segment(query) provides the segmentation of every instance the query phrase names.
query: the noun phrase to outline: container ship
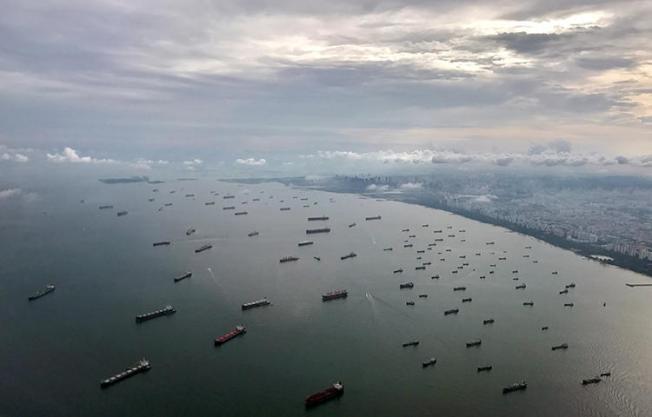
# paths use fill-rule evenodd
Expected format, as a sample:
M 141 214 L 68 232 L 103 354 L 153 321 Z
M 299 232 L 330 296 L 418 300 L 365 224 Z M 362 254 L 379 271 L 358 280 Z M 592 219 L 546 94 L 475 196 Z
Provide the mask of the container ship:
M 218 337 L 214 340 L 214 344 L 215 346 L 219 346 L 233 339 L 238 336 L 242 335 L 246 333 L 246 329 L 243 325 L 238 325 L 232 330 L 223 335 Z
M 258 300 L 242 304 L 242 310 L 246 310 L 258 307 L 266 306 L 271 304 L 271 303 L 267 298 L 263 298 L 263 299 Z
M 135 321 L 139 323 L 153 319 L 159 317 L 176 313 L 176 310 L 170 305 L 168 305 L 163 308 L 152 312 L 146 313 L 136 316 Z
M 196 253 L 200 253 L 204 251 L 208 250 L 212 248 L 212 246 L 211 244 L 208 244 L 204 245 L 194 251 Z
M 519 391 L 527 389 L 527 384 L 526 382 L 522 382 L 520 383 L 516 383 L 509 386 L 503 388 L 503 394 L 511 393 L 512 392 Z
M 376 220 L 380 220 L 381 218 L 381 216 L 379 215 L 377 216 L 365 217 L 366 222 L 367 221 Z
M 315 229 L 308 229 L 306 230 L 306 234 L 326 233 L 328 233 L 332 230 L 329 228 L 319 228 Z
M 357 257 L 357 254 L 353 252 L 350 252 L 349 254 L 342 256 L 341 255 L 341 260 L 345 260 L 351 258 Z
M 335 290 L 322 295 L 322 301 L 324 302 L 342 298 L 347 298 L 348 294 L 347 290 Z
M 162 246 L 167 246 L 171 244 L 171 242 L 169 241 L 158 241 L 160 242 L 155 242 L 153 243 L 153 247 Z
M 32 295 L 28 297 L 28 301 L 32 301 L 40 298 L 46 295 L 55 291 L 56 287 L 52 284 L 48 284 L 44 289 L 38 291 Z
M 341 382 L 336 382 L 326 389 L 322 391 L 316 393 L 309 396 L 305 399 L 305 407 L 312 407 L 316 406 L 333 399 L 340 397 L 344 392 L 343 386 Z
M 297 257 L 291 256 L 287 256 L 282 258 L 281 258 L 279 262 L 282 263 L 297 261 L 300 259 Z
M 324 221 L 329 220 L 329 217 L 327 216 L 318 216 L 314 217 L 308 217 L 307 220 L 310 221 Z
M 175 283 L 191 277 L 192 276 L 192 272 L 187 272 L 179 276 L 174 278 L 174 281 Z
M 126 369 L 122 372 L 104 380 L 100 381 L 101 388 L 106 388 L 130 377 L 140 373 L 145 372 L 151 369 L 151 365 L 149 361 L 145 359 L 141 359 L 141 360 L 132 366 Z
M 305 240 L 307 241 L 302 241 L 298 243 L 299 248 L 300 247 L 304 246 L 313 245 L 314 243 L 315 242 L 311 241 Z

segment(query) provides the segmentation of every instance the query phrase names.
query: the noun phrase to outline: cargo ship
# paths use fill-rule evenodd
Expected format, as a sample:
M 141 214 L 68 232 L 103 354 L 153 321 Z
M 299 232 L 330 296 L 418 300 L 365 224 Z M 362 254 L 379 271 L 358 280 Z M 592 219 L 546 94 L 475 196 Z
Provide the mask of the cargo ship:
M 292 208 L 288 207 L 282 207 L 281 206 L 280 211 L 288 211 Z
M 404 244 L 403 247 L 405 248 L 409 248 L 413 247 L 413 244 Z
M 565 302 L 564 307 L 574 307 L 574 303 L 566 303 Z
M 523 283 L 523 284 L 518 285 L 514 288 L 517 289 L 524 289 L 526 288 L 526 284 Z
M 101 388 L 106 388 L 139 373 L 145 372 L 151 369 L 151 366 L 149 361 L 145 359 L 141 359 L 141 360 L 132 366 L 126 369 L 122 372 L 104 380 L 100 381 Z
M 306 234 L 326 233 L 328 233 L 332 230 L 329 228 L 319 228 L 315 229 L 308 229 L 306 230 Z
M 355 227 L 356 225 L 355 221 L 354 223 L 349 224 L 348 227 L 351 228 Z
M 174 278 L 174 281 L 175 283 L 191 277 L 192 276 L 192 272 L 187 272 L 179 276 Z
M 496 321 L 492 318 L 491 319 L 487 319 L 483 320 L 483 325 L 492 324 Z
M 210 202 L 205 202 L 205 206 L 211 206 L 215 205 L 215 202 L 213 201 L 208 201 Z
M 282 263 L 291 262 L 299 260 L 299 258 L 297 257 L 291 256 L 287 256 L 282 258 L 281 258 L 279 262 Z
M 596 377 L 585 379 L 582 380 L 582 385 L 596 384 L 597 383 L 601 382 L 602 380 L 600 377 L 596 376 Z
M 453 291 L 465 291 L 466 289 L 466 287 L 464 286 L 458 286 L 460 287 L 455 287 L 454 286 Z
M 482 366 L 477 368 L 477 372 L 484 372 L 491 371 L 493 367 L 490 365 L 486 366 Z
M 418 297 L 421 298 L 428 298 L 428 294 L 419 294 Z
M 235 212 L 234 215 L 239 216 L 246 215 L 249 213 L 246 211 L 238 211 L 240 212 Z
M 563 344 L 552 346 L 551 350 L 553 351 L 558 350 L 563 350 L 568 349 L 568 345 L 567 343 L 563 343 Z
M 124 210 L 123 211 L 119 211 L 117 214 L 118 217 L 126 216 L 129 212 Z
M 457 314 L 459 313 L 459 309 L 455 308 L 457 309 L 450 309 L 445 311 L 444 314 L 445 315 Z
M 475 347 L 480 346 L 482 342 L 480 339 L 477 339 L 472 341 L 466 342 L 466 347 Z
M 195 233 L 196 231 L 196 229 L 194 228 L 188 228 L 186 232 L 186 236 L 189 236 Z
M 404 272 L 402 268 L 400 268 L 393 271 L 394 274 L 400 273 L 403 273 Z
M 417 340 L 412 341 L 406 342 L 402 344 L 403 347 L 418 346 L 420 342 Z
M 202 246 L 194 251 L 196 253 L 200 253 L 204 251 L 208 250 L 212 248 L 212 245 L 210 244 L 206 244 Z
M 353 252 L 350 252 L 349 254 L 339 257 L 342 259 L 340 260 L 345 260 L 351 258 L 357 257 L 357 254 Z
M 313 245 L 314 243 L 313 241 L 309 241 L 308 240 L 304 241 L 298 242 L 298 246 L 300 247 L 304 246 Z
M 233 199 L 236 197 L 233 195 L 227 195 L 223 196 L 223 199 Z
M 267 298 L 263 298 L 263 299 L 258 300 L 242 304 L 242 310 L 246 310 L 258 307 L 267 306 L 271 304 L 271 303 Z
M 239 325 L 235 327 L 235 329 L 230 331 L 223 335 L 218 337 L 214 340 L 214 344 L 215 346 L 219 346 L 233 339 L 238 336 L 242 335 L 246 333 L 246 329 L 243 325 Z
M 235 208 L 235 206 L 227 206 L 223 207 L 223 210 L 234 210 Z
M 322 391 L 316 393 L 309 396 L 305 399 L 305 407 L 312 407 L 316 406 L 333 399 L 340 397 L 343 393 L 343 386 L 341 382 L 336 382 L 330 387 Z
M 112 205 L 102 205 L 98 207 L 100 208 L 98 209 L 102 210 L 113 209 L 114 206 Z
M 415 270 L 424 270 L 427 268 L 424 266 L 417 266 L 416 265 Z
M 153 247 L 162 246 L 167 246 L 171 244 L 171 242 L 169 241 L 158 241 L 160 242 L 155 242 L 153 243 Z
M 384 248 L 383 251 L 393 251 L 393 248 L 389 247 L 388 248 Z
M 462 301 L 462 303 L 472 302 L 472 298 L 463 298 Z
M 365 217 L 366 222 L 367 221 L 376 220 L 381 220 L 381 216 L 379 215 L 377 216 Z
M 511 393 L 512 392 L 519 391 L 527 389 L 527 384 L 524 380 L 523 382 L 513 384 L 503 388 L 503 394 Z
M 436 364 L 436 360 L 435 358 L 431 358 L 423 362 L 422 363 L 422 368 L 424 368 L 435 365 Z
M 152 312 L 146 313 L 136 316 L 135 321 L 139 323 L 153 319 L 159 317 L 176 313 L 176 310 L 170 305 L 168 305 L 163 308 Z
M 308 217 L 307 220 L 310 221 L 324 221 L 329 220 L 329 217 L 327 216 L 318 216 L 314 217 Z
M 347 298 L 348 294 L 347 290 L 335 290 L 322 295 L 322 301 L 324 302 L 342 298 Z
M 259 232 L 255 231 L 248 233 L 248 237 L 254 237 L 259 235 Z
M 46 295 L 55 291 L 56 287 L 52 284 L 48 284 L 44 289 L 38 291 L 32 295 L 28 297 L 28 301 L 32 301 L 40 298 Z
M 404 282 L 406 283 L 401 283 L 399 286 L 400 289 L 412 289 L 414 287 L 414 283 L 412 282 Z
M 527 301 L 522 303 L 524 304 L 522 305 L 527 306 L 532 306 L 535 304 L 531 301 Z

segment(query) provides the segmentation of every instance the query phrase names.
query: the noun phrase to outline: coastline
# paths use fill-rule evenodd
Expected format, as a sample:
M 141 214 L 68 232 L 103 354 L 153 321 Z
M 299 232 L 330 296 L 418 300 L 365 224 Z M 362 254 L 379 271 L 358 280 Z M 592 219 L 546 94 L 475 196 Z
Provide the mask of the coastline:
M 378 193 L 371 192 L 351 186 L 347 187 L 336 184 L 325 184 L 317 186 L 311 183 L 307 183 L 303 177 L 294 177 L 292 178 L 244 179 L 226 179 L 220 181 L 241 183 L 246 184 L 270 182 L 277 182 L 289 186 L 305 189 L 338 193 L 353 194 L 374 198 L 413 204 L 444 211 L 487 224 L 505 228 L 514 232 L 529 236 L 560 248 L 571 251 L 580 256 L 592 261 L 605 265 L 613 265 L 652 278 L 652 262 L 607 250 L 599 246 L 573 241 L 551 234 L 509 222 L 497 219 L 475 212 L 451 206 L 424 192 Z M 610 260 L 600 260 L 595 257 L 604 257 Z

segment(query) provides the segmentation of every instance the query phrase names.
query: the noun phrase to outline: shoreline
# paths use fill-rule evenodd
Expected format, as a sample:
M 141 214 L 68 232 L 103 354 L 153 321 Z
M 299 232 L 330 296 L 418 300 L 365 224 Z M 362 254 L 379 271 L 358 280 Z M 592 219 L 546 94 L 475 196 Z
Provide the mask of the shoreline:
M 603 265 L 613 265 L 652 278 L 652 266 L 650 262 L 637 258 L 610 251 L 595 245 L 571 241 L 562 237 L 535 230 L 513 223 L 496 219 L 482 214 L 448 205 L 425 193 L 373 193 L 367 192 L 363 189 L 358 190 L 354 187 L 320 186 L 301 184 L 305 180 L 301 177 L 296 178 L 238 179 L 221 180 L 227 182 L 250 183 L 277 182 L 289 186 L 317 191 L 323 191 L 346 194 L 351 194 L 417 205 L 443 211 L 487 224 L 500 227 L 540 240 L 556 247 L 570 251 L 593 262 L 597 262 Z M 604 260 L 596 259 L 596 255 L 610 258 L 610 260 Z

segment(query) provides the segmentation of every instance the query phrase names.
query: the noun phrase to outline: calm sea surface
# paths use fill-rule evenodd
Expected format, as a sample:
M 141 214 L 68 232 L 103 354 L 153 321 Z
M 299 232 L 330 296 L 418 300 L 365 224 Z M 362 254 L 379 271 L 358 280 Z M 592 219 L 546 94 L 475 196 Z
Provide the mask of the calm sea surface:
M 243 185 L 207 180 L 158 184 L 106 185 L 93 181 L 43 194 L 37 202 L 0 207 L 0 416 L 304 416 L 652 416 L 652 288 L 627 288 L 626 282 L 652 282 L 644 276 L 593 262 L 523 235 L 428 208 L 349 195 L 292 189 L 279 184 Z M 345 396 L 309 411 L 304 410 L 303 398 L 339 380 L 345 385 Z M 152 362 L 152 370 L 102 391 L 98 383 L 144 357 Z M 178 313 L 137 325 L 133 316 L 163 307 L 171 303 Z M 247 326 L 247 334 L 215 349 L 213 339 L 240 324 Z M 320 295 L 337 288 L 349 289 L 349 298 L 323 304 Z M 30 303 L 26 297 L 51 282 L 57 285 L 55 293 Z M 240 304 L 268 296 L 272 306 L 242 312 Z M 520 381 L 528 382 L 528 390 L 503 396 L 502 387 Z M 599 385 L 581 386 L 581 380 L 603 372 L 612 372 Z M 330 226 L 332 233 L 306 236 L 306 228 Z M 437 365 L 422 370 L 421 361 L 435 356 Z M 174 284 L 173 277 L 192 270 L 191 278 Z M 307 216 L 330 216 L 326 222 L 307 222 Z M 279 264 L 280 257 L 299 256 L 299 262 Z M 399 290 L 400 282 L 414 281 L 414 290 Z M 208 242 L 214 247 L 197 255 L 193 250 Z M 466 348 L 466 341 L 481 338 L 481 347 Z M 402 342 L 419 339 L 419 347 L 402 348 Z M 172 240 L 170 247 L 151 247 L 158 240 Z M 577 284 L 566 296 L 558 293 L 570 282 Z M 569 343 L 566 351 L 551 351 L 552 345 Z M 477 366 L 492 365 L 492 372 L 477 373 Z M 459 315 L 444 316 L 445 309 L 460 308 Z M 313 246 L 297 247 L 299 240 L 315 240 Z M 353 251 L 359 256 L 343 261 L 339 257 Z M 423 272 L 414 269 L 424 262 L 433 262 Z M 114 210 L 98 210 L 103 203 L 114 205 Z M 382 215 L 382 220 L 366 221 L 364 217 Z M 466 286 L 466 292 L 453 292 L 455 286 Z M 496 320 L 493 325 L 482 325 L 488 317 Z M 128 216 L 115 216 L 119 210 L 128 210 Z M 186 237 L 189 226 L 198 231 Z M 233 215 L 245 209 L 247 216 Z M 521 304 L 532 300 L 533 308 Z M 527 289 L 514 289 L 523 282 Z

